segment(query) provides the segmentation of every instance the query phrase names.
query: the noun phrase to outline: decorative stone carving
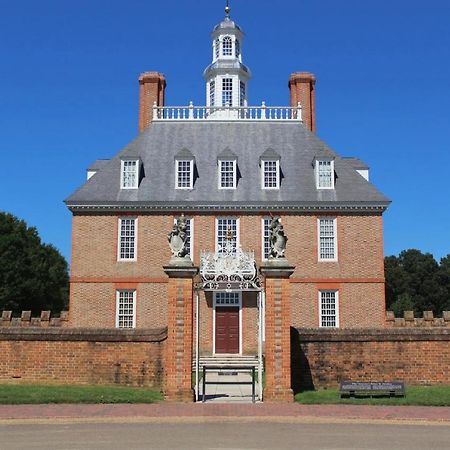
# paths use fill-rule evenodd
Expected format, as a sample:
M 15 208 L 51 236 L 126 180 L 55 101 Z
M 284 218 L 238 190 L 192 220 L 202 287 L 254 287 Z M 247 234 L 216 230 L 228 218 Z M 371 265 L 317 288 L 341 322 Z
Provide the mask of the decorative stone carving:
M 270 251 L 269 258 L 273 258 L 277 259 L 281 258 L 285 258 L 285 254 L 286 246 L 288 238 L 285 234 L 283 226 L 278 218 L 273 217 L 270 223 L 269 228 L 269 233 Z
M 187 242 L 188 238 L 187 233 L 187 222 L 183 214 L 181 217 L 177 219 L 171 231 L 167 236 L 170 248 L 172 253 L 172 257 L 170 261 L 170 265 L 181 265 L 183 266 L 192 264 L 187 247 Z

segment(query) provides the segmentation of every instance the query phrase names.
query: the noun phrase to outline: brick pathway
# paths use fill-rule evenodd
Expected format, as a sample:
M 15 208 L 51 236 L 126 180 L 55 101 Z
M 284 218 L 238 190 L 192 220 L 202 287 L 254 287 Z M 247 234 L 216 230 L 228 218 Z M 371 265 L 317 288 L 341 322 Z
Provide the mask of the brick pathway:
M 142 417 L 147 418 L 159 418 L 246 417 L 268 418 L 272 417 L 283 418 L 321 418 L 325 419 L 398 420 L 447 422 L 450 426 L 450 408 L 446 407 L 377 406 L 353 405 L 311 405 L 262 403 L 258 404 L 202 404 L 159 403 L 150 405 L 144 404 L 131 405 L 125 404 L 89 405 L 0 405 L 0 420 L 17 419 L 97 419 Z

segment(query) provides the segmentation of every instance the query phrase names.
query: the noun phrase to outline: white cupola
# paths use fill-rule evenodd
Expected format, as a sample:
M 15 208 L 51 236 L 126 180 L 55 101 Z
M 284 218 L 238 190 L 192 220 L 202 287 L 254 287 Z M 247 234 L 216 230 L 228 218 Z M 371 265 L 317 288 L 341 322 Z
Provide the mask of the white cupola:
M 218 107 L 216 108 L 247 106 L 248 92 L 247 85 L 251 75 L 250 71 L 242 62 L 242 42 L 244 34 L 240 28 L 230 17 L 230 8 L 227 1 L 224 20 L 215 27 L 211 35 L 212 39 L 212 62 L 205 70 L 203 75 L 206 82 L 206 103 L 208 107 Z

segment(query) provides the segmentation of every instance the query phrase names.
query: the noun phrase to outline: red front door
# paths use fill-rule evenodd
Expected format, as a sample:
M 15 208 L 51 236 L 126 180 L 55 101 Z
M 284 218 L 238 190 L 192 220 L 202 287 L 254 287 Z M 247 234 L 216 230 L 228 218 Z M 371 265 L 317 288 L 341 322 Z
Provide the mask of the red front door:
M 239 307 L 223 307 L 217 306 L 216 309 L 215 342 L 215 353 L 239 353 Z

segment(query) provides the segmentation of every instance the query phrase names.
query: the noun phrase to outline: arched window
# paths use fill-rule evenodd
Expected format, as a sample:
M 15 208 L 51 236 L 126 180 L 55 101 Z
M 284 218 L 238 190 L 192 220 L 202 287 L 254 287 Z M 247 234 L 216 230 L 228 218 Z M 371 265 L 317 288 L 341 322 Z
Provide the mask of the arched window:
M 239 40 L 236 39 L 235 44 L 235 54 L 238 59 L 240 55 L 240 44 Z
M 223 56 L 232 56 L 232 40 L 230 36 L 225 36 L 223 39 L 223 45 L 222 43 L 223 51 Z

